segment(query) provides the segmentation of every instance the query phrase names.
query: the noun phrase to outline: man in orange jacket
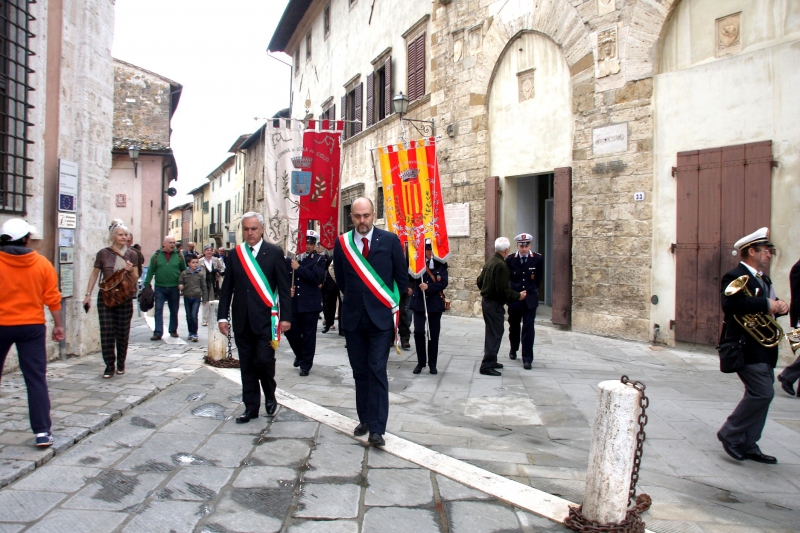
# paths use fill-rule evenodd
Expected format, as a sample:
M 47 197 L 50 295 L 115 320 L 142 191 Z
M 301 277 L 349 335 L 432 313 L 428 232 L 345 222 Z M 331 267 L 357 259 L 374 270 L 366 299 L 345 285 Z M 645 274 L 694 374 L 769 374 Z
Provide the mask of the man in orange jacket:
M 58 342 L 65 338 L 61 310 L 61 295 L 59 291 L 57 274 L 52 264 L 44 257 L 27 247 L 32 233 L 37 230 L 22 219 L 14 218 L 6 221 L 0 230 L 0 292 L 3 296 L 0 300 L 0 374 L 11 345 L 16 344 L 20 367 L 27 387 L 30 423 L 36 438 L 36 445 L 44 447 L 54 444 L 51 432 L 50 403 L 46 377 L 47 358 L 45 341 L 46 333 L 44 306 L 48 306 L 55 325 L 52 334 L 52 340 Z

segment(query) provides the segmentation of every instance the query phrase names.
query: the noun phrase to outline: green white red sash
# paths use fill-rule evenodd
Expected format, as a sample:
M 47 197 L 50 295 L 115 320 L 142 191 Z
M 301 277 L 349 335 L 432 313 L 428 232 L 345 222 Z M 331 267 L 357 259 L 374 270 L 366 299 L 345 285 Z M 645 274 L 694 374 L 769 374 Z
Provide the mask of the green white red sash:
M 339 236 L 340 245 L 347 260 L 364 283 L 378 300 L 391 310 L 394 316 L 395 328 L 396 335 L 399 318 L 399 307 L 400 297 L 396 281 L 393 280 L 393 288 L 390 290 L 356 246 L 354 238 L 355 230 L 352 230 Z
M 250 247 L 245 241 L 235 248 L 239 258 L 250 281 L 254 287 L 257 293 L 265 304 L 271 308 L 271 318 L 272 336 L 273 340 L 280 341 L 279 314 L 279 300 L 277 292 L 273 291 L 263 271 L 250 250 Z

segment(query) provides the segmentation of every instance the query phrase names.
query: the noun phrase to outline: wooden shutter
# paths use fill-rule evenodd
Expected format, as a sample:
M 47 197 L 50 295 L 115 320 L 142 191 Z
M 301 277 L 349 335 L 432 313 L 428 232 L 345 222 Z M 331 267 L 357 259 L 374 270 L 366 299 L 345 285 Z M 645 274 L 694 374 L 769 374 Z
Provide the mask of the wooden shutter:
M 392 80 L 391 60 L 391 56 L 389 56 L 384 63 L 385 80 L 384 91 L 385 105 L 384 116 L 387 117 L 393 113 L 392 103 L 391 78 Z
M 329 108 L 328 113 L 328 119 L 334 121 L 335 121 L 335 104 L 334 104 Z M 334 125 L 331 129 L 335 129 Z
M 354 108 L 354 115 L 353 120 L 358 121 L 354 123 L 353 133 L 356 134 L 362 131 L 362 112 L 363 90 L 363 82 L 358 84 L 355 88 L 355 95 L 354 99 L 355 103 Z
M 735 242 L 741 237 L 769 224 L 771 211 L 771 141 L 678 153 L 676 172 L 677 188 L 676 275 L 675 339 L 679 341 L 713 345 L 717 343 L 722 319 L 720 304 L 721 277 L 741 260 L 731 254 Z
M 552 320 L 553 324 L 569 325 L 571 321 L 572 270 L 571 255 L 572 214 L 571 187 L 572 167 L 554 168 L 554 198 L 553 273 L 552 277 L 553 289 Z
M 341 99 L 341 115 L 343 120 L 348 120 L 349 118 L 347 114 L 347 93 Z M 347 133 L 350 129 L 345 121 L 342 134 L 343 139 L 347 139 L 348 136 Z
M 374 72 L 367 75 L 366 90 L 367 105 L 366 118 L 366 126 L 368 127 L 374 124 Z
M 415 84 L 416 82 L 415 99 L 421 98 L 425 93 L 425 35 L 424 33 L 416 39 L 416 60 L 415 65 L 416 69 Z
M 495 252 L 494 247 L 494 242 L 499 235 L 499 203 L 500 195 L 499 176 L 490 177 L 485 180 L 485 261 L 493 256 Z
M 408 43 L 407 50 L 407 66 L 408 70 L 407 75 L 407 98 L 411 101 L 416 100 L 416 41 L 412 41 Z

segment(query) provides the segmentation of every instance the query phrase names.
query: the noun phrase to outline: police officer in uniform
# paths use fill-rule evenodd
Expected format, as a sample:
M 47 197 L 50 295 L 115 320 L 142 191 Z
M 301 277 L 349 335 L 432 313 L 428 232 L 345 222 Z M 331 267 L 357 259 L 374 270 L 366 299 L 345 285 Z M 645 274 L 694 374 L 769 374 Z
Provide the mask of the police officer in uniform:
M 534 323 L 538 306 L 538 287 L 543 276 L 543 255 L 531 251 L 532 234 L 522 233 L 515 237 L 518 252 L 508 255 L 506 263 L 510 271 L 510 288 L 517 292 L 528 291 L 525 299 L 508 302 L 509 319 L 509 339 L 511 347 L 509 354 L 510 359 L 515 360 L 521 343 L 523 367 L 528 370 L 532 368 L 535 333 Z
M 315 246 L 318 239 L 317 231 L 309 230 L 306 233 L 306 249 L 310 251 L 301 255 L 294 259 L 287 258 L 287 266 L 291 277 L 293 273 L 294 283 L 292 290 L 292 327 L 285 335 L 295 355 L 294 366 L 300 368 L 300 376 L 308 376 L 313 363 L 316 344 L 316 334 L 318 318 L 322 308 L 321 286 L 325 272 L 326 258 L 315 251 Z
M 441 317 L 445 309 L 445 304 L 442 291 L 448 286 L 448 271 L 447 264 L 434 259 L 430 239 L 426 239 L 425 252 L 426 268 L 420 279 L 413 280 L 413 291 L 409 300 L 409 309 L 413 310 L 414 336 L 418 362 L 412 373 L 417 374 L 427 365 L 431 374 L 437 374 L 438 346 L 441 327 Z M 427 327 L 430 331 L 430 341 L 426 337 L 426 308 L 428 321 Z

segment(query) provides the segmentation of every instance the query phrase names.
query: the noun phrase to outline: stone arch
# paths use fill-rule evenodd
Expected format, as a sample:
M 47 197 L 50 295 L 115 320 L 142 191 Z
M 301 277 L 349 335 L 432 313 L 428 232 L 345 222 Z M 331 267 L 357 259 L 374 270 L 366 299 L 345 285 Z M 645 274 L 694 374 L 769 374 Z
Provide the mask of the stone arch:
M 680 0 L 639 0 L 634 7 L 624 53 L 626 60 L 626 80 L 631 81 L 654 77 L 657 71 L 658 54 L 667 20 L 671 17 Z

